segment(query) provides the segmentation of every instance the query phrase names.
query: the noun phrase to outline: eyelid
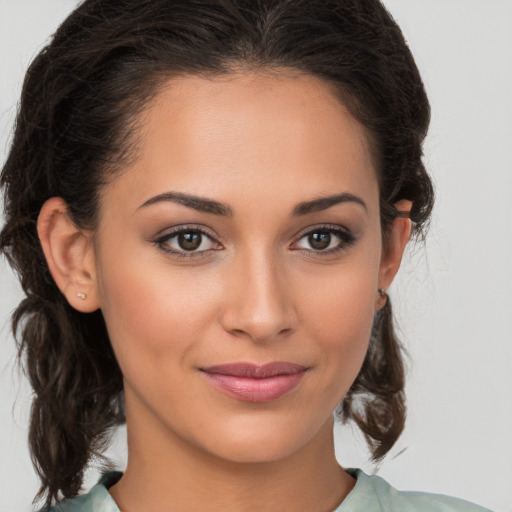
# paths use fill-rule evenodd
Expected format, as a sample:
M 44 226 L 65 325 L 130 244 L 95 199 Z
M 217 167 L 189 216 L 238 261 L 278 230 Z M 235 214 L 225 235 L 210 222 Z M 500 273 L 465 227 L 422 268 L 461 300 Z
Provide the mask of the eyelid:
M 320 224 L 322 225 L 310 226 L 302 230 L 294 238 L 293 246 L 305 237 L 313 233 L 320 232 L 329 232 L 342 239 L 340 244 L 336 247 L 330 249 L 322 250 L 298 248 L 291 250 L 301 251 L 309 253 L 319 257 L 323 255 L 328 255 L 348 248 L 356 242 L 356 236 L 351 231 L 351 230 L 343 226 L 334 224 Z
M 190 223 L 192 224 L 182 224 L 162 229 L 153 237 L 155 241 L 156 240 L 175 235 L 181 232 L 196 231 L 207 236 L 212 239 L 216 239 L 216 235 L 212 231 L 212 230 L 200 224 Z
M 216 236 L 203 226 L 194 224 L 187 225 L 182 225 L 161 231 L 153 238 L 153 242 L 162 252 L 181 258 L 194 258 L 207 257 L 214 251 L 222 249 L 222 244 L 218 241 Z M 211 242 L 220 247 L 198 251 L 194 251 L 178 250 L 165 247 L 166 242 L 185 232 L 196 232 L 209 239 Z
M 193 224 L 176 226 L 172 228 L 160 231 L 153 239 L 153 243 L 163 252 L 179 258 L 202 258 L 211 256 L 213 251 L 221 250 L 224 248 L 216 236 L 211 233 L 211 230 L 201 225 Z M 347 227 L 336 224 L 321 224 L 319 225 L 309 226 L 303 229 L 295 236 L 290 248 L 295 251 L 299 251 L 317 257 L 326 256 L 348 248 L 356 242 L 356 236 Z M 197 232 L 209 239 L 216 247 L 199 251 L 195 250 L 189 251 L 172 249 L 168 246 L 164 246 L 167 242 L 183 232 Z M 322 231 L 333 234 L 341 240 L 338 246 L 328 249 L 320 250 L 322 249 L 293 248 L 301 239 L 313 233 Z
M 314 224 L 301 229 L 299 232 L 294 235 L 294 239 L 297 240 L 304 236 L 304 235 L 309 234 L 312 232 L 324 230 L 325 231 L 341 231 L 351 235 L 351 230 L 344 225 L 328 223 L 321 223 L 319 224 Z

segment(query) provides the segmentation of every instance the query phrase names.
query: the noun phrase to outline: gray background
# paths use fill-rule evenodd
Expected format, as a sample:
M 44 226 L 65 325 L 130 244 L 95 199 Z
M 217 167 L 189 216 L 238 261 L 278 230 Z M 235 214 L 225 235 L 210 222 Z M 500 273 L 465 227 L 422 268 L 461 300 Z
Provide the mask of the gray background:
M 402 336 L 410 355 L 408 392 L 409 418 L 406 431 L 393 452 L 380 467 L 379 473 L 399 488 L 424 490 L 460 496 L 500 512 L 512 512 L 512 336 L 510 330 L 512 309 L 512 1 L 508 0 L 388 0 L 384 1 L 401 26 L 420 67 L 433 108 L 432 126 L 426 145 L 426 162 L 437 185 L 437 204 L 427 245 L 410 248 L 398 279 L 391 290 Z M 30 401 L 28 385 L 14 368 L 15 351 L 8 325 L 8 316 L 22 296 L 14 277 L 2 259 L 0 266 L 0 479 L 1 509 L 7 512 L 28 510 L 38 484 L 26 448 L 26 430 Z M 72 0 L 0 0 L 0 162 L 5 156 L 23 74 L 32 56 L 76 3 Z M 351 427 L 336 427 L 338 460 L 345 466 L 359 466 L 371 471 L 363 441 Z M 125 456 L 124 433 L 121 429 L 111 452 L 122 466 Z M 88 474 L 87 485 L 92 484 L 98 475 L 92 469 Z

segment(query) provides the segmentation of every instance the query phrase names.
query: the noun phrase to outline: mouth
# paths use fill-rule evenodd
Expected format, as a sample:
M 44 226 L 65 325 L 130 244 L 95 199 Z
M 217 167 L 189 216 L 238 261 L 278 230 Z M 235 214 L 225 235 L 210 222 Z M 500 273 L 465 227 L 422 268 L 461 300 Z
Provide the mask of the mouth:
M 297 364 L 285 362 L 274 362 L 263 365 L 256 365 L 251 363 L 239 362 L 201 368 L 201 370 L 209 382 L 220 391 L 227 395 L 240 400 L 250 402 L 267 402 L 279 399 L 296 387 L 300 383 L 308 368 Z

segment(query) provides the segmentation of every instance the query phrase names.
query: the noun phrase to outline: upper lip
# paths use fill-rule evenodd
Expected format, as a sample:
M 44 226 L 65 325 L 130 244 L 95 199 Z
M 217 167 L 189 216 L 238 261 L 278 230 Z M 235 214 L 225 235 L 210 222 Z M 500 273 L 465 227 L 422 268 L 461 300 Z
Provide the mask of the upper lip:
M 259 379 L 268 378 L 280 375 L 289 375 L 299 373 L 306 370 L 308 368 L 298 364 L 286 362 L 273 362 L 261 365 L 245 362 L 238 362 L 234 363 L 230 363 L 201 368 L 202 371 L 209 373 L 240 377 Z

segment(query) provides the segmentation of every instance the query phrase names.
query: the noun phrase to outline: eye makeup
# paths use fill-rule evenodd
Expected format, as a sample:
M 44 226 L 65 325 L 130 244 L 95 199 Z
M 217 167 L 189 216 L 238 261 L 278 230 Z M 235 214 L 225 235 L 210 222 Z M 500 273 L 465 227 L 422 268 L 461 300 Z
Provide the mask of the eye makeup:
M 307 228 L 307 231 L 301 234 L 297 240 L 292 244 L 291 249 L 296 250 L 312 252 L 317 257 L 321 257 L 325 255 L 330 255 L 346 249 L 351 246 L 356 242 L 356 237 L 347 229 L 338 225 L 325 224 L 312 228 Z M 309 248 L 304 246 L 309 244 Z
M 154 240 L 154 244 L 163 252 L 177 258 L 202 258 L 210 256 L 213 251 L 223 250 L 223 246 L 213 236 L 200 226 L 196 225 L 182 225 L 174 228 L 164 234 L 159 236 Z
M 201 226 L 195 225 L 181 225 L 174 228 L 157 237 L 153 242 L 161 251 L 174 257 L 181 258 L 202 258 L 211 256 L 213 251 L 223 250 L 224 246 L 209 232 Z M 313 227 L 309 227 L 298 235 L 288 248 L 293 251 L 299 251 L 317 257 L 329 256 L 347 249 L 356 242 L 356 237 L 346 228 L 338 225 L 328 224 L 324 224 Z

